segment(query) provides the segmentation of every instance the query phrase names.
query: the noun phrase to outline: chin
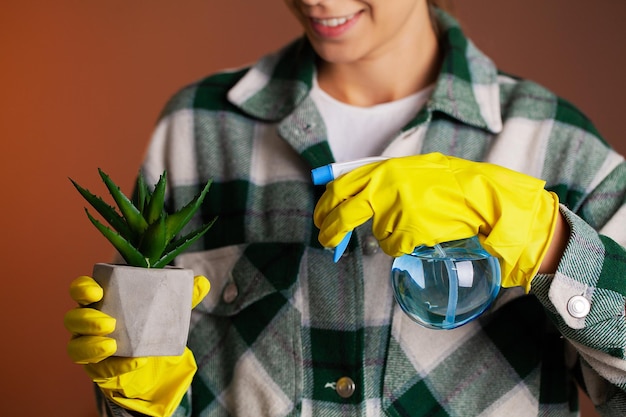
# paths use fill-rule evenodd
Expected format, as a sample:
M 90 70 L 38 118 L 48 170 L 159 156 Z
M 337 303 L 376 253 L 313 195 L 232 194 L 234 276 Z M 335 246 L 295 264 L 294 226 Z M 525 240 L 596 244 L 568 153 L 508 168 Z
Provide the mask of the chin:
M 313 42 L 313 46 L 320 59 L 331 64 L 349 64 L 358 61 L 362 57 L 360 53 L 358 53 L 356 48 L 345 45 L 317 45 Z

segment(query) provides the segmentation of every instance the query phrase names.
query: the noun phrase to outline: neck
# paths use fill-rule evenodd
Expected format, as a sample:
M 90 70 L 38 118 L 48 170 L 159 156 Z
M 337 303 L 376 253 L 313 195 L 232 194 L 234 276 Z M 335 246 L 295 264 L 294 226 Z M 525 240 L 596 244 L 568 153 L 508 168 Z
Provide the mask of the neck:
M 401 38 L 390 47 L 361 59 L 355 62 L 343 63 L 318 62 L 318 85 L 327 93 L 338 100 L 352 105 L 366 107 L 397 100 L 415 93 L 434 83 L 438 75 L 441 60 L 436 33 L 431 24 L 422 25 L 423 29 L 419 35 Z

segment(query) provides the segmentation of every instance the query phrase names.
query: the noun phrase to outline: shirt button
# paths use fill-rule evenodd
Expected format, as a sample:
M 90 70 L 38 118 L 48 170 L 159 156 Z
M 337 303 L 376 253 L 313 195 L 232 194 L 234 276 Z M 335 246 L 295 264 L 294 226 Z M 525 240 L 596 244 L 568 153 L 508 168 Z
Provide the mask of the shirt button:
M 363 252 L 366 256 L 370 256 L 376 254 L 380 248 L 378 240 L 372 235 L 368 235 L 370 236 L 365 237 L 362 244 L 362 248 Z
M 225 287 L 222 293 L 222 300 L 226 303 L 230 304 L 231 303 L 237 298 L 238 294 L 238 289 L 236 284 L 232 282 Z
M 354 382 L 351 378 L 347 377 L 343 377 L 336 381 L 336 391 L 339 396 L 343 398 L 348 398 L 352 396 L 355 392 L 356 386 Z
M 590 303 L 587 298 L 582 296 L 578 295 L 570 298 L 567 304 L 567 309 L 570 315 L 576 318 L 582 318 L 586 317 L 590 310 Z

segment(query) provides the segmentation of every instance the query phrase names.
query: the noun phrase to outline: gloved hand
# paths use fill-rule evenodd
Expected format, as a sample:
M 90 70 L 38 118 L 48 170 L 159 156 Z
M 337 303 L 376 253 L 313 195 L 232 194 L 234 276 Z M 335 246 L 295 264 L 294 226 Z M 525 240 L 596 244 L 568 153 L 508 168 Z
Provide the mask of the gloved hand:
M 432 246 L 439 243 L 478 235 L 485 249 L 500 259 L 503 287 L 523 286 L 527 291 L 549 247 L 559 214 L 557 195 L 544 189 L 544 181 L 492 164 L 469 161 L 436 153 L 390 159 L 366 165 L 355 169 L 330 182 L 315 208 L 314 223 L 320 229 L 319 240 L 324 247 L 336 247 L 346 233 L 373 217 L 373 233 L 386 253 L 393 257 L 412 252 L 415 247 L 422 245 Z
M 138 358 L 112 357 L 117 348 L 115 340 L 105 336 L 115 329 L 115 319 L 97 310 L 85 306 L 98 301 L 103 297 L 103 291 L 96 281 L 86 276 L 81 276 L 73 281 L 70 286 L 70 295 L 81 307 L 70 310 L 65 316 L 64 322 L 66 327 L 73 335 L 68 345 L 69 356 L 76 363 L 85 365 L 85 369 L 90 378 L 99 386 L 106 397 L 125 408 L 151 416 L 170 416 L 176 408 L 190 385 L 197 368 L 192 352 L 187 347 L 181 356 L 147 357 Z M 210 289 L 210 282 L 204 276 L 195 276 L 194 281 L 194 290 L 191 308 L 195 307 L 206 295 Z

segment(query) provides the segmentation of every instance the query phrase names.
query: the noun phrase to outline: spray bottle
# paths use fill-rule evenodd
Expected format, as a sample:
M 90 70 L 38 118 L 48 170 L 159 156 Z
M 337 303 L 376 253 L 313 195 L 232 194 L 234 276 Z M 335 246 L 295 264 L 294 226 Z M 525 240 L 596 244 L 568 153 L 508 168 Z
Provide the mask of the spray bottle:
M 391 270 L 391 281 L 395 299 L 403 311 L 414 321 L 426 327 L 434 329 L 454 329 L 480 316 L 491 304 L 499 292 L 501 277 L 500 265 L 497 259 L 486 251 L 480 243 L 478 237 L 474 237 L 441 243 L 434 246 L 418 246 L 412 253 L 394 258 Z M 385 160 L 388 157 L 371 157 L 343 163 L 334 163 L 311 170 L 314 185 L 324 185 L 345 173 L 364 165 Z M 333 260 L 337 263 L 345 250 L 353 232 L 349 232 L 334 250 Z

